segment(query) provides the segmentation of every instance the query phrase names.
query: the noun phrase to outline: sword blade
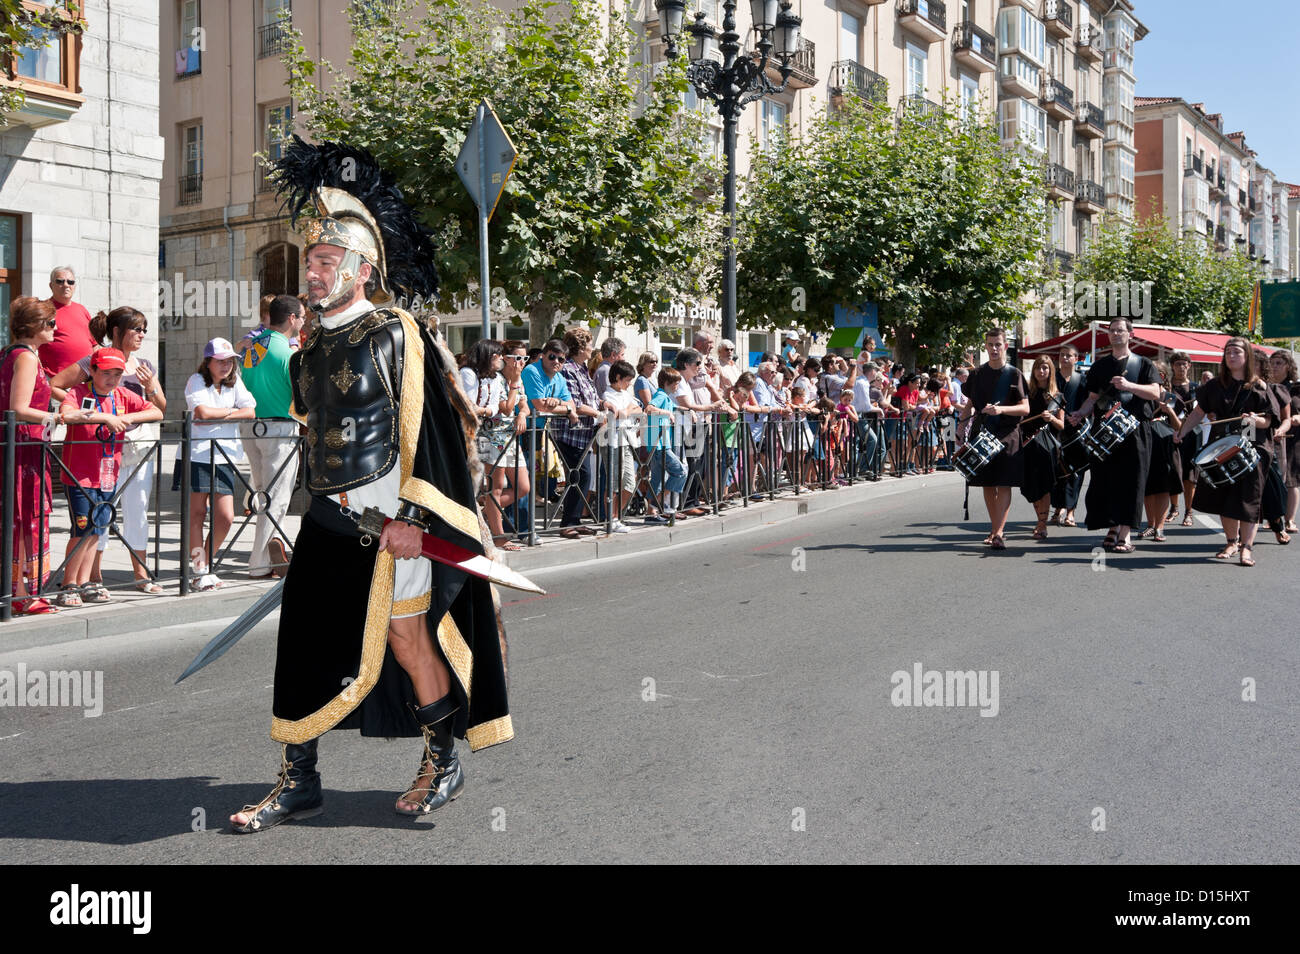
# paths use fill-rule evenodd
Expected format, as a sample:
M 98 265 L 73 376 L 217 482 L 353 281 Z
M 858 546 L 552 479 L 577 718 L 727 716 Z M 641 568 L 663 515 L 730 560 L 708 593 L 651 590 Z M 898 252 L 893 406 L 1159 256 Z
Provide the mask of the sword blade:
M 503 586 L 539 594 L 545 594 L 544 590 L 524 576 L 504 564 L 474 553 L 426 532 L 422 541 L 422 553 L 426 557 Z
M 177 684 L 224 654 L 250 630 L 281 603 L 283 596 L 283 578 L 249 608 L 206 645 L 195 657 L 176 681 Z

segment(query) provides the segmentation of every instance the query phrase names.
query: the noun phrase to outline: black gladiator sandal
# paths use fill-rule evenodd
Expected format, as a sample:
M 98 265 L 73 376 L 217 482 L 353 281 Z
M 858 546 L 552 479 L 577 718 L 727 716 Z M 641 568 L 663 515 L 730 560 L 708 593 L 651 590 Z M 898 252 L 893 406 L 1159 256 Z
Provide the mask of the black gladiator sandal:
M 412 707 L 416 720 L 420 723 L 425 742 L 425 748 L 416 778 L 407 792 L 398 797 L 400 801 L 418 804 L 417 809 L 404 809 L 395 805 L 396 813 L 406 816 L 424 816 L 440 808 L 461 794 L 465 784 L 463 772 L 455 751 L 452 718 L 459 708 L 449 693 L 438 701 L 419 708 Z
M 241 826 L 231 825 L 235 833 L 248 833 L 261 831 L 293 819 L 306 819 L 320 814 L 323 810 L 323 796 L 319 774 L 316 770 L 318 740 L 313 739 L 300 745 L 285 744 L 282 749 L 282 764 L 278 781 L 270 793 L 258 804 L 245 806 L 240 813 L 250 816 L 248 822 Z

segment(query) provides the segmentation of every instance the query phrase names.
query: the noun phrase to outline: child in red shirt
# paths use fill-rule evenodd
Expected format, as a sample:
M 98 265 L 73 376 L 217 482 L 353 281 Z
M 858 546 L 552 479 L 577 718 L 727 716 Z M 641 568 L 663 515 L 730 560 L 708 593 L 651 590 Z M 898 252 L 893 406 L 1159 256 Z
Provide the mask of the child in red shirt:
M 152 403 L 129 390 L 118 386 L 125 370 L 125 358 L 121 351 L 107 347 L 91 354 L 91 379 L 69 389 L 60 409 L 68 429 L 62 451 L 63 481 L 69 504 L 73 538 L 103 535 L 112 516 L 108 505 L 116 485 L 122 457 L 122 433 L 135 424 L 161 420 L 164 413 Z M 107 590 L 88 582 L 96 548 L 81 542 L 68 559 L 59 605 L 76 606 L 86 602 L 109 602 Z

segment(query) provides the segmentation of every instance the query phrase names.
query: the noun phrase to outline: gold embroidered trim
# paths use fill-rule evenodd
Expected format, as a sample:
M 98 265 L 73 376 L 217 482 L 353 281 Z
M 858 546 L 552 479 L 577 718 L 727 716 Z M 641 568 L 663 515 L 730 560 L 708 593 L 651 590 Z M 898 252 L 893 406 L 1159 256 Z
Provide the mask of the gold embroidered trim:
M 360 380 L 361 376 L 353 372 L 347 359 L 345 357 L 344 366 L 331 375 L 331 380 L 342 393 L 346 394 L 356 381 Z
M 289 720 L 272 717 L 271 739 L 282 743 L 301 744 L 318 737 L 335 726 L 357 707 L 375 686 L 384 660 L 394 591 L 395 561 L 390 553 L 383 551 L 377 554 L 362 637 L 363 641 L 361 661 L 356 679 L 320 709 L 301 719 Z
M 450 525 L 472 539 L 479 539 L 479 529 L 477 515 L 445 495 L 433 485 L 421 479 L 412 477 L 403 482 L 399 495 L 401 499 L 417 505 L 433 513 Z
M 307 399 L 312 389 L 314 382 L 314 377 L 304 361 L 299 376 L 299 387 L 305 399 Z
M 397 310 L 377 309 L 364 318 L 351 332 L 348 339 L 348 345 L 357 345 L 373 330 L 379 328 L 393 320 Z
M 399 430 L 401 485 L 405 486 L 412 473 L 423 408 L 424 348 L 415 319 L 402 309 L 392 309 L 401 322 L 403 329 L 404 352 L 398 416 Z
M 325 444 L 329 449 L 338 450 L 345 446 L 347 442 L 344 437 L 342 429 L 338 428 L 330 428 L 326 430 L 325 439 Z
M 409 616 L 427 612 L 431 604 L 431 591 L 419 596 L 395 601 L 392 605 L 392 616 Z
M 473 661 L 472 652 L 448 610 L 439 621 L 437 628 L 438 641 L 445 655 L 464 691 L 468 702 L 470 695 Z
M 471 751 L 476 751 L 485 747 L 514 739 L 514 733 L 511 716 L 506 715 L 485 723 L 469 728 L 465 736 L 471 747 Z

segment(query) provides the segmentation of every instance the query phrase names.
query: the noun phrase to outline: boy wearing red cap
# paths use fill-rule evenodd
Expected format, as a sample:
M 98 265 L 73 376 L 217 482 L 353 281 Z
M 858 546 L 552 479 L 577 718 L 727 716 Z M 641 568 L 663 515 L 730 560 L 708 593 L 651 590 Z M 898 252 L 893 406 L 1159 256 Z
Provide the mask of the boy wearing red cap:
M 119 385 L 125 370 L 125 356 L 118 349 L 102 348 L 91 355 L 90 379 L 69 389 L 60 409 L 69 430 L 62 450 L 63 480 L 69 503 L 74 538 L 105 533 L 112 513 L 106 504 L 112 497 L 121 465 L 123 442 L 119 435 L 136 424 L 161 420 L 164 413 L 149 401 Z M 88 582 L 96 547 L 82 544 L 69 558 L 64 574 L 64 586 L 58 602 L 64 606 L 76 606 L 84 602 L 109 602 L 106 588 Z

